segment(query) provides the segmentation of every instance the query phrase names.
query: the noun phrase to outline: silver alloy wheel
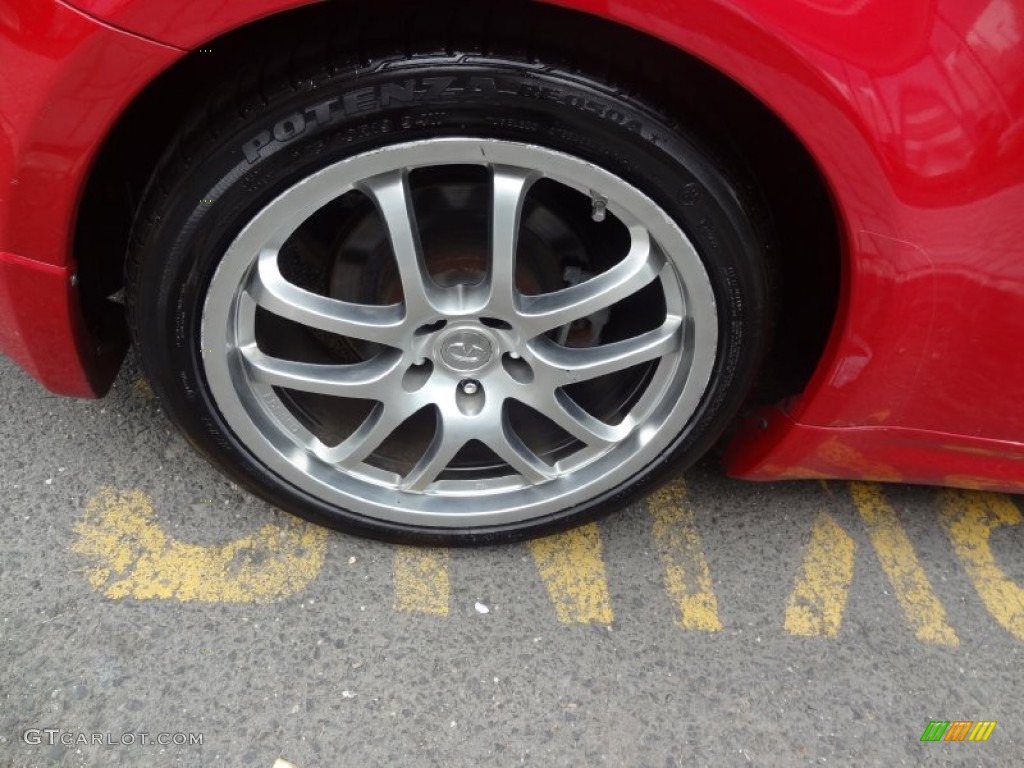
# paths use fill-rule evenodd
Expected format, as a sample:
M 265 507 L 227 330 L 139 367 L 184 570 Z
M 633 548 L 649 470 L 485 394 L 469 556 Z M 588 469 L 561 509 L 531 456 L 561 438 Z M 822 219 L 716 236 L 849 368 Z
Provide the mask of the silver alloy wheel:
M 202 316 L 203 369 L 214 401 L 237 438 L 276 475 L 319 498 L 367 517 L 414 526 L 474 528 L 541 518 L 589 500 L 627 482 L 666 450 L 693 417 L 712 375 L 718 341 L 718 320 L 712 287 L 699 256 L 680 228 L 648 197 L 622 179 L 584 160 L 534 145 L 489 139 L 442 138 L 389 146 L 335 163 L 298 182 L 263 208 L 230 244 L 209 285 Z M 404 300 L 392 305 L 357 304 L 313 293 L 286 280 L 277 259 L 287 239 L 319 209 L 353 189 L 373 200 L 384 222 L 397 265 Z M 630 246 L 620 262 L 580 283 L 530 296 L 516 288 L 515 258 L 522 205 L 532 185 L 544 177 L 593 198 L 596 213 L 616 217 L 628 229 Z M 480 284 L 442 287 L 427 273 L 408 182 L 411 170 L 442 165 L 484 166 L 492 176 L 491 239 L 487 276 Z M 355 364 L 328 364 L 282 359 L 261 350 L 257 332 L 256 307 L 311 328 L 376 345 L 377 353 Z M 553 340 L 551 331 L 600 312 L 656 282 L 660 284 L 666 312 L 661 326 L 632 337 L 588 347 L 568 347 Z M 302 424 L 279 394 L 281 389 L 373 402 L 363 423 L 337 445 L 328 445 Z M 652 363 L 642 390 L 616 424 L 597 419 L 565 393 L 568 386 L 643 364 Z M 425 408 L 434 409 L 436 427 L 429 445 L 407 473 L 400 475 L 367 462 L 375 449 L 408 419 Z M 574 438 L 578 449 L 549 463 L 523 442 L 507 406 L 514 400 L 541 414 Z M 440 476 L 462 447 L 474 439 L 487 446 L 506 466 L 489 476 L 458 480 Z

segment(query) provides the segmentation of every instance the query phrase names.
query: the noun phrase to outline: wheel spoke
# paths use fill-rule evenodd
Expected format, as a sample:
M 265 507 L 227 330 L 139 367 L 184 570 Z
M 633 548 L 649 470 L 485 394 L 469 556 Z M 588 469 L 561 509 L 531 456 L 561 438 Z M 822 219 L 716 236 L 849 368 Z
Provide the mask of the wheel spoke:
M 389 404 L 378 402 L 360 426 L 347 438 L 336 446 L 318 452 L 321 459 L 327 463 L 337 465 L 341 468 L 351 468 L 363 461 L 387 439 L 393 432 L 413 415 L 422 406 L 418 403 L 414 404 L 411 398 L 405 398 Z
M 524 443 L 512 429 L 505 414 L 502 418 L 501 429 L 499 433 L 486 437 L 483 441 L 498 457 L 506 462 L 512 469 L 521 474 L 526 481 L 532 484 L 538 484 L 554 477 L 554 471 Z
M 540 176 L 537 171 L 496 165 L 493 169 L 491 223 L 490 262 L 488 272 L 488 306 L 491 311 L 499 315 L 513 312 L 515 304 L 515 259 L 523 204 L 528 190 Z
M 549 383 L 559 386 L 595 378 L 655 359 L 678 350 L 681 343 L 681 321 L 677 318 L 671 318 L 659 328 L 622 341 L 591 347 L 572 348 L 561 346 L 544 337 L 540 337 L 531 342 L 529 347 L 538 364 L 547 369 L 546 373 Z
M 618 425 L 610 425 L 593 416 L 581 407 L 570 397 L 560 390 L 535 387 L 518 399 L 526 405 L 552 421 L 571 436 L 590 447 L 605 447 L 625 438 L 634 426 L 633 418 L 628 416 Z
M 659 250 L 651 247 L 649 232 L 638 224 L 630 227 L 631 247 L 624 259 L 611 268 L 581 283 L 560 290 L 534 296 L 523 296 L 520 300 L 517 326 L 526 337 L 532 337 L 597 312 L 631 295 L 657 278 L 665 263 Z
M 440 419 L 432 440 L 421 458 L 403 479 L 400 486 L 401 490 L 422 491 L 437 478 L 454 458 L 465 443 L 466 438 L 454 434 L 444 428 L 444 423 Z
M 248 290 L 258 305 L 274 314 L 317 329 L 341 335 L 400 347 L 398 332 L 402 325 L 402 311 L 399 305 L 378 306 L 349 303 L 318 295 L 303 289 L 285 279 L 278 266 L 278 251 L 269 248 L 260 254 L 257 270 L 253 273 Z
M 384 221 L 397 264 L 404 297 L 407 315 L 417 316 L 429 311 L 435 304 L 432 297 L 436 290 L 425 264 L 409 184 L 407 170 L 397 170 L 368 178 L 359 184 L 359 188 L 372 199 Z
M 396 371 L 401 360 L 400 353 L 384 353 L 364 362 L 352 364 L 319 364 L 286 360 L 266 355 L 253 343 L 240 349 L 244 363 L 252 379 L 264 384 L 308 392 L 342 397 L 380 400 L 393 386 L 399 398 L 401 390 L 397 384 L 389 386 L 389 379 Z

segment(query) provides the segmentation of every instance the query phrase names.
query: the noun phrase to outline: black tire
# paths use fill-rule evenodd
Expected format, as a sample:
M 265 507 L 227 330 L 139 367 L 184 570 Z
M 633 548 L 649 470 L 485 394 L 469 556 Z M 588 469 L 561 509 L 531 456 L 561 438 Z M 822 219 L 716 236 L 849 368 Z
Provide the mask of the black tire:
M 762 210 L 736 175 L 704 141 L 649 104 L 598 77 L 513 52 L 469 55 L 394 51 L 375 58 L 372 67 L 350 64 L 330 73 L 311 71 L 309 77 L 293 76 L 265 93 L 238 82 L 238 102 L 251 105 L 247 113 L 196 114 L 168 152 L 148 190 L 135 227 L 127 268 L 126 292 L 129 322 L 143 368 L 174 423 L 195 448 L 232 479 L 274 505 L 312 521 L 352 533 L 394 541 L 451 544 L 508 541 L 566 528 L 624 506 L 690 466 L 721 436 L 749 391 L 765 346 L 768 319 L 765 234 L 761 228 Z M 207 288 L 226 248 L 249 220 L 283 190 L 331 163 L 377 148 L 444 136 L 495 138 L 535 144 L 588 161 L 624 179 L 655 201 L 689 236 L 710 278 L 718 313 L 718 345 L 711 381 L 691 418 L 668 446 L 625 482 L 586 501 L 539 518 L 488 527 L 436 528 L 391 522 L 352 512 L 303 490 L 272 471 L 233 433 L 214 400 L 204 373 L 199 329 Z M 320 62 L 324 57 L 315 52 L 302 58 Z

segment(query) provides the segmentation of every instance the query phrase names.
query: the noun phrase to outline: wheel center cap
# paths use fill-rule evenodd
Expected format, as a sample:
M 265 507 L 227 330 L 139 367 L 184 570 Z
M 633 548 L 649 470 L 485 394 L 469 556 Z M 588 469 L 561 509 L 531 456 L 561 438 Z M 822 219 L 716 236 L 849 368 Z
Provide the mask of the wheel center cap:
M 484 367 L 490 361 L 493 351 L 492 342 L 482 333 L 469 329 L 460 329 L 447 336 L 442 343 L 440 351 L 440 356 L 443 363 L 451 369 L 463 373 L 476 371 Z

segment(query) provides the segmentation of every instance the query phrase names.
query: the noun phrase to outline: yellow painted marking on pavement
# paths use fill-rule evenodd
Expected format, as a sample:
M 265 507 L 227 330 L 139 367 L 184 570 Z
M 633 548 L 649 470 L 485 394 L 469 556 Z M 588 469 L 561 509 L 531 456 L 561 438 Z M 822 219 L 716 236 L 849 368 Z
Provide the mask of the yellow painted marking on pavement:
M 887 501 L 878 484 L 855 482 L 850 484 L 851 496 L 865 524 L 884 571 L 917 638 L 923 641 L 939 645 L 958 646 L 959 640 L 953 628 L 947 623 L 945 610 L 935 595 L 932 586 L 920 564 L 911 543 L 899 521 L 896 512 Z
M 856 543 L 827 512 L 820 512 L 814 523 L 805 555 L 802 570 L 790 595 L 785 615 L 784 630 L 790 634 L 808 637 L 835 637 L 839 631 L 850 585 L 853 577 Z
M 563 623 L 594 623 L 609 624 L 614 620 L 608 593 L 600 533 L 597 524 L 589 524 L 570 531 L 530 542 L 530 546 L 535 562 L 553 603 L 558 620 Z
M 940 498 L 940 517 L 959 559 L 988 611 L 1001 625 L 1018 639 L 1024 640 L 1024 589 L 1007 577 L 997 564 L 990 546 L 991 532 L 1002 526 L 1020 525 L 1024 520 L 1018 507 L 1006 496 L 994 492 L 944 491 Z
M 148 382 L 140 373 L 132 381 L 132 388 L 135 394 L 145 399 L 151 399 L 155 397 L 155 395 Z
M 93 561 L 86 571 L 89 583 L 108 598 L 165 599 L 219 603 L 268 603 L 301 591 L 316 577 L 322 566 L 328 534 L 325 529 L 297 520 L 267 524 L 254 533 L 221 545 L 201 546 L 180 541 L 165 532 L 155 520 L 151 497 L 139 490 L 118 491 L 110 487 L 100 489 L 88 503 L 82 518 L 74 525 L 78 537 L 72 549 Z
M 449 611 L 450 588 L 448 571 L 449 555 L 447 549 L 430 549 L 400 546 L 395 549 L 394 561 L 395 609 L 405 611 L 438 615 L 447 615 Z
M 707 561 L 703 551 L 693 512 L 686 500 L 685 481 L 679 480 L 653 493 L 646 502 L 652 519 L 655 545 L 664 567 L 666 589 L 679 611 L 674 621 L 676 625 L 686 630 L 716 632 L 722 629 Z

